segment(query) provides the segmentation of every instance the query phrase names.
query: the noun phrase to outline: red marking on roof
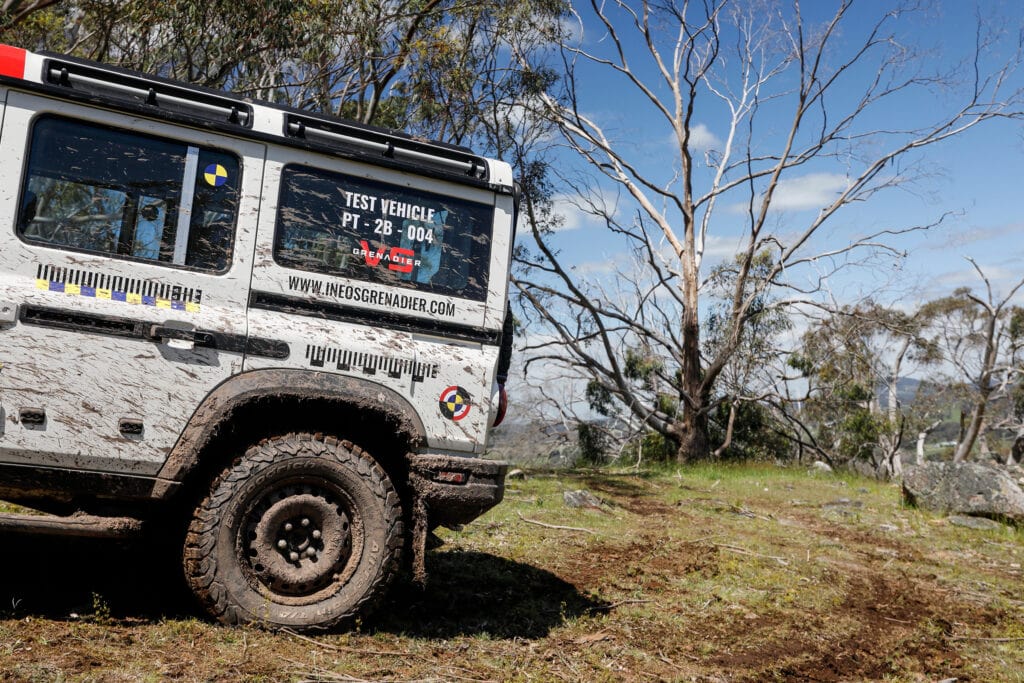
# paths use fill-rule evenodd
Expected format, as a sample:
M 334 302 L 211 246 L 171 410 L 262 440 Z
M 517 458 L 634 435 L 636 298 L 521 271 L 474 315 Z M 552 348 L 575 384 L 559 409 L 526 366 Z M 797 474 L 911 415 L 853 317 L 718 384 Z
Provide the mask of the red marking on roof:
M 25 64 L 27 51 L 26 50 L 5 45 L 0 45 L 0 75 L 23 79 L 24 77 Z

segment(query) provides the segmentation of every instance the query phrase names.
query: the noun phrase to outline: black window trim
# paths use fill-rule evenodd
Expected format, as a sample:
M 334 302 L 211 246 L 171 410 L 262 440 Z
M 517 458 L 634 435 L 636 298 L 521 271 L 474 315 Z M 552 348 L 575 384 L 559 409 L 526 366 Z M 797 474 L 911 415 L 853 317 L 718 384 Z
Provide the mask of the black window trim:
M 192 141 L 188 138 L 172 137 L 108 123 L 48 109 L 35 112 L 26 124 L 25 148 L 22 159 L 19 188 L 16 200 L 15 219 L 12 224 L 15 235 L 22 243 L 33 248 L 43 248 L 57 251 L 84 254 L 101 258 L 111 258 L 123 262 L 153 265 L 210 276 L 221 277 L 228 275 L 236 262 L 236 253 L 239 230 L 240 205 L 244 194 L 242 190 L 245 171 L 244 156 L 229 147 L 218 147 Z M 29 165 L 35 128 L 41 118 L 62 120 L 163 141 L 221 153 L 232 157 L 238 162 L 238 196 L 232 224 L 231 250 L 224 270 L 218 270 L 122 254 L 84 249 L 55 243 L 33 240 L 25 237 L 20 227 L 22 200 L 26 191 L 29 178 Z M 117 189 L 114 185 L 109 188 Z
M 284 190 L 284 177 L 287 170 L 292 167 L 300 167 L 309 171 L 320 172 L 331 175 L 346 176 L 415 191 L 416 188 L 406 186 L 374 176 L 337 170 L 299 160 L 291 160 L 282 164 L 279 169 L 275 204 L 273 232 L 271 242 L 271 259 L 276 266 L 288 270 L 312 274 L 322 277 L 333 278 L 377 285 L 384 287 L 396 287 L 400 289 L 486 304 L 489 298 L 491 269 L 493 258 L 495 222 L 497 207 L 493 200 L 489 203 L 429 190 L 424 190 L 432 194 L 485 206 L 490 211 L 489 236 L 489 246 L 486 256 L 483 260 L 483 271 L 487 281 L 482 287 L 480 296 L 466 296 L 458 293 L 433 291 L 428 288 L 418 288 L 416 284 L 403 281 L 395 282 L 381 282 L 314 268 L 306 268 L 279 260 L 278 255 L 278 239 L 281 228 L 282 197 Z

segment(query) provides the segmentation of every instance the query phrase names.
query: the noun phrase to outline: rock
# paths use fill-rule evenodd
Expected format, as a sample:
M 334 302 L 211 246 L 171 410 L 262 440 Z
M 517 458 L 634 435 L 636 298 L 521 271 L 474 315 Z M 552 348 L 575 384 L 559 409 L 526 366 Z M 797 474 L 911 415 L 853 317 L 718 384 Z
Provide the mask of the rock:
M 905 466 L 903 477 L 903 497 L 908 504 L 939 512 L 1001 518 L 1024 524 L 1024 490 L 1002 468 L 976 463 L 939 463 Z
M 841 498 L 822 504 L 822 507 L 826 509 L 835 508 L 847 508 L 851 507 L 855 508 L 859 508 L 863 506 L 863 502 L 858 500 L 852 500 L 848 498 Z
M 588 507 L 600 509 L 601 505 L 601 501 L 589 491 L 583 490 L 567 491 L 563 492 L 563 499 L 566 505 L 570 507 Z
M 981 517 L 975 517 L 955 515 L 949 517 L 948 520 L 953 525 L 979 530 L 998 530 L 1003 528 L 1003 525 L 993 520 Z
M 526 480 L 526 475 L 524 471 L 520 469 L 513 469 L 507 473 L 506 478 L 508 480 Z
M 830 465 L 822 461 L 816 461 L 811 465 L 811 470 L 815 472 L 831 473 L 833 470 Z

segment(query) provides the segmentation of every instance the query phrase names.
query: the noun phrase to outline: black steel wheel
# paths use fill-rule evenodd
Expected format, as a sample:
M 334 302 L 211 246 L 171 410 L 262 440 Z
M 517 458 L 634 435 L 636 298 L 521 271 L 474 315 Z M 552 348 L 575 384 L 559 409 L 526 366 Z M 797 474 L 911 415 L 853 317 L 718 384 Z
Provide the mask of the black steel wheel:
M 217 620 L 232 624 L 254 622 L 273 628 L 313 629 L 329 628 L 356 615 L 366 614 L 390 583 L 399 566 L 404 534 L 399 496 L 385 473 L 372 458 L 351 443 L 306 434 L 290 434 L 255 445 L 213 483 L 209 494 L 195 510 L 186 539 L 184 558 L 185 577 L 200 602 Z

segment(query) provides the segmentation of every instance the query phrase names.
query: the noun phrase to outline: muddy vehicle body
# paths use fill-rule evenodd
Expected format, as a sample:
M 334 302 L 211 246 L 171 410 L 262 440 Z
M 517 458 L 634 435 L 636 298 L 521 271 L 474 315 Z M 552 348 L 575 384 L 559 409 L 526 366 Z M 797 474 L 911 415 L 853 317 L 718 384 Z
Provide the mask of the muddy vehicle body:
M 507 310 L 509 264 L 517 194 L 509 166 L 459 148 L 62 56 L 2 47 L 0 58 L 0 497 L 44 514 L 0 516 L 0 530 L 104 537 L 180 530 L 182 565 L 191 589 L 210 613 L 226 623 L 252 622 L 303 629 L 335 626 L 373 606 L 407 557 L 421 574 L 429 529 L 468 523 L 501 500 L 506 465 L 481 459 L 490 427 L 502 418 L 511 338 Z

